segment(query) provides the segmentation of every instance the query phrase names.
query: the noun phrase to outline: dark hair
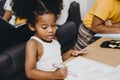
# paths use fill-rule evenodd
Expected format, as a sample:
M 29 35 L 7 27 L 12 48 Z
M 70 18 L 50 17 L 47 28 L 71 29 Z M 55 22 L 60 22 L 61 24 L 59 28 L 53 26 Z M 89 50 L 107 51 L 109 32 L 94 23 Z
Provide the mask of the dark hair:
M 58 16 L 61 12 L 63 6 L 62 5 L 62 0 L 13 0 L 13 4 L 14 3 L 12 7 L 12 9 L 15 15 L 20 17 L 21 18 L 26 18 L 28 23 L 32 23 L 30 24 L 35 25 L 36 19 L 36 18 L 38 15 L 42 15 L 46 13 L 51 13 L 55 15 L 57 18 L 57 14 Z

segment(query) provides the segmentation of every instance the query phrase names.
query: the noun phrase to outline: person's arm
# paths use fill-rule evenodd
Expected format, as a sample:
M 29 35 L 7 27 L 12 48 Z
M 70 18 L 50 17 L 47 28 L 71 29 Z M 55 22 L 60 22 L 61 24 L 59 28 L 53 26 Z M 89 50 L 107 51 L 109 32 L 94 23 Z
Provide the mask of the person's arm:
M 26 75 L 29 79 L 38 80 L 46 80 L 51 79 L 49 80 L 54 79 L 52 80 L 57 79 L 64 79 L 66 77 L 67 73 L 67 67 L 61 68 L 62 69 L 57 69 L 57 70 L 53 72 L 51 71 L 45 71 L 36 69 L 36 61 L 39 60 L 35 58 L 38 58 L 38 54 L 36 54 L 43 51 L 41 51 L 42 49 L 42 45 L 39 51 L 38 49 L 38 45 L 40 47 L 38 43 L 34 40 L 31 40 L 27 42 L 26 49 L 25 65 L 25 69 Z M 41 57 L 40 54 L 39 57 Z
M 6 1 L 3 7 L 4 11 L 3 19 L 5 19 L 7 21 L 11 18 L 12 14 L 12 0 L 6 0 Z
M 116 22 L 118 23 L 112 23 L 113 26 L 120 27 L 120 22 Z
M 87 48 L 85 48 L 81 50 L 75 50 L 71 49 L 68 51 L 64 53 L 62 53 L 62 55 L 63 61 L 64 61 L 73 56 L 75 57 L 81 54 L 87 53 Z
M 96 16 L 93 17 L 92 27 L 92 31 L 96 32 L 97 33 L 111 34 L 120 34 L 120 23 L 118 24 L 119 23 L 115 24 L 111 25 L 112 26 L 106 25 L 105 26 L 105 21 L 104 21 Z M 117 25 L 117 26 L 116 27 L 116 25 Z
M 10 19 L 12 15 L 12 11 L 6 10 L 4 13 L 3 18 L 4 20 L 9 21 L 9 19 Z

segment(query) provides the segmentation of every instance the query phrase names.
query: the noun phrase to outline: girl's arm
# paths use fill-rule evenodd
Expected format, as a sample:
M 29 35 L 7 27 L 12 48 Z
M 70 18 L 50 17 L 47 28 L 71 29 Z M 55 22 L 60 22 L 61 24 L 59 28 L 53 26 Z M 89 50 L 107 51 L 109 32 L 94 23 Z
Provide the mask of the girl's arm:
M 57 69 L 57 70 L 53 72 L 49 71 L 44 71 L 36 69 L 36 62 L 38 58 L 38 54 L 36 53 L 41 52 L 42 52 L 42 47 L 42 45 L 40 50 L 38 50 L 38 45 L 40 47 L 36 41 L 34 40 L 29 40 L 27 43 L 26 47 L 26 51 L 25 66 L 26 75 L 29 79 L 38 80 L 42 80 L 51 79 L 49 80 L 54 79 L 64 79 L 66 77 L 67 73 L 67 68 L 66 67 L 59 69 Z

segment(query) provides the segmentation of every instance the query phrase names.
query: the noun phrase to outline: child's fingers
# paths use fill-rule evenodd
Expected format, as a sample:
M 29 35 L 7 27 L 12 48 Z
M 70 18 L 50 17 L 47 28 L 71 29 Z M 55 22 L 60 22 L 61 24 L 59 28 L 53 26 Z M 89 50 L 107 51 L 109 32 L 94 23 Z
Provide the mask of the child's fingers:
M 85 50 L 76 51 L 75 50 L 76 54 L 81 54 L 89 52 L 85 49 Z
M 72 56 L 79 56 L 77 55 L 82 54 L 82 52 L 78 51 L 74 51 L 72 54 Z
M 83 49 L 79 51 L 75 51 L 71 54 L 74 56 L 79 56 L 77 55 L 88 53 L 87 48 Z
M 66 70 L 67 70 L 67 66 L 64 66 L 63 69 Z
M 88 51 L 87 48 L 85 48 L 80 51 L 82 52 L 87 52 Z
M 63 72 L 63 73 L 67 75 L 68 71 L 68 70 L 67 66 L 66 66 L 62 68 Z

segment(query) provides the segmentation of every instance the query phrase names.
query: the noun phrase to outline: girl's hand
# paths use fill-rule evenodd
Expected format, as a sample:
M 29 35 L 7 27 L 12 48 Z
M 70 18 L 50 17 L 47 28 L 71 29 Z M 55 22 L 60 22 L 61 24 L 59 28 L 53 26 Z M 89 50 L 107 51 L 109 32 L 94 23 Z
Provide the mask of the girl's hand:
M 76 57 L 77 56 L 81 54 L 85 54 L 88 53 L 87 50 L 87 48 L 85 48 L 81 50 L 73 50 L 71 54 L 71 55 Z
M 55 80 L 58 79 L 65 79 L 65 78 L 67 75 L 68 71 L 67 70 L 67 66 L 66 66 L 62 68 L 59 68 L 54 72 Z

